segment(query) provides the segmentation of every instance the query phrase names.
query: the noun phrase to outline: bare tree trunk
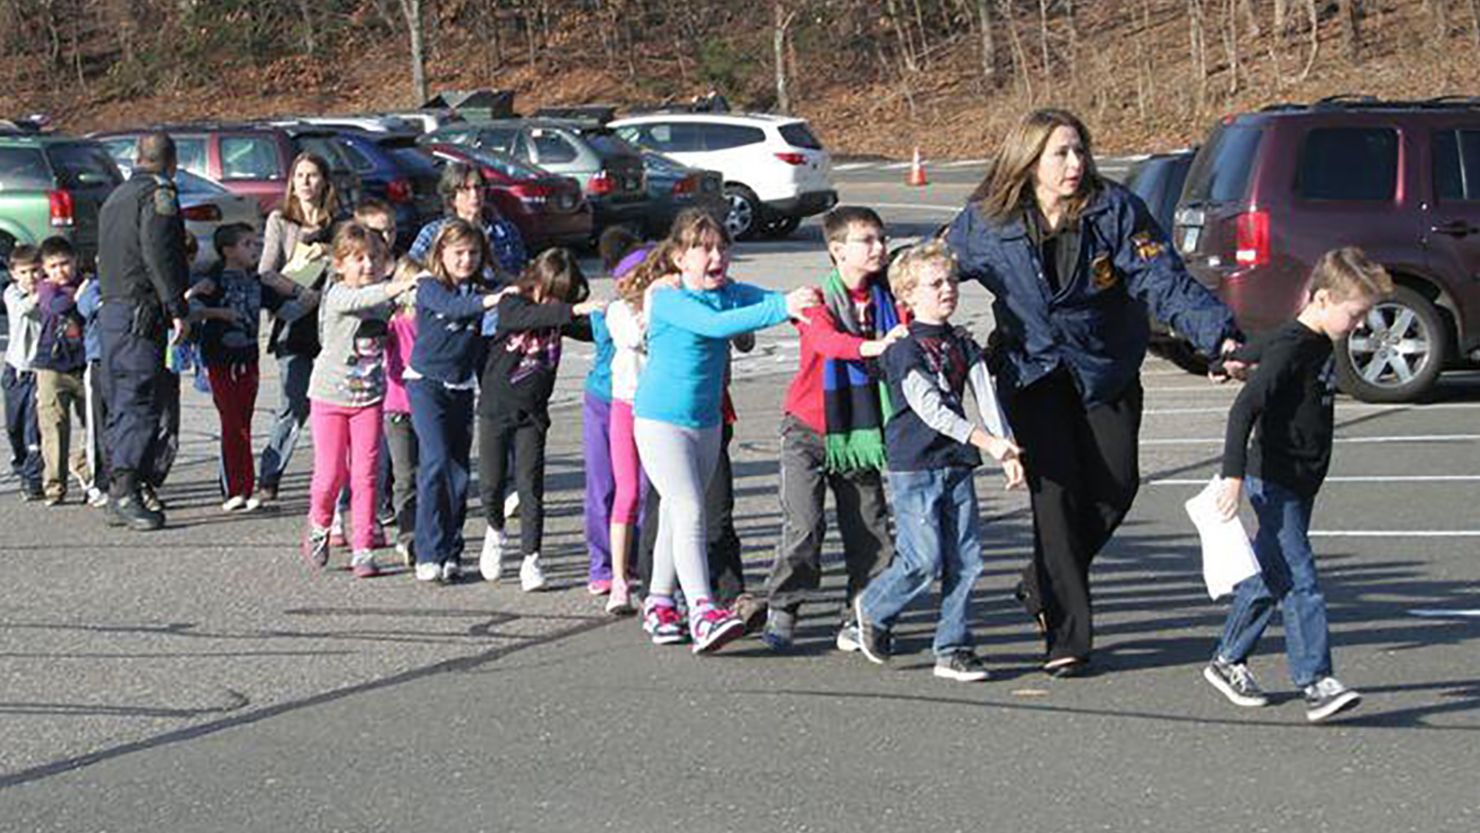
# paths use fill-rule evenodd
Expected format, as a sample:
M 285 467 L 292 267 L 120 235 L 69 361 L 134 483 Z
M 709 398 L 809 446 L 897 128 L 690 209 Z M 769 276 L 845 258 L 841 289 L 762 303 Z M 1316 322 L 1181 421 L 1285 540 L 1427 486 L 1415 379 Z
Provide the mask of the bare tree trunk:
M 306 53 L 312 55 L 316 52 L 315 29 L 315 17 L 311 9 L 312 3 L 308 0 L 298 0 L 297 3 L 302 21 L 304 44 Z
M 1359 60 L 1361 44 L 1361 38 L 1355 0 L 1337 0 L 1338 16 L 1340 21 L 1344 48 L 1348 61 L 1355 63 Z
M 1068 27 L 1068 55 L 1071 79 L 1076 87 L 1078 86 L 1077 59 L 1078 34 L 1077 29 L 1077 19 L 1075 11 L 1074 0 L 1063 0 L 1066 11 L 1066 16 Z
M 929 66 L 929 46 L 924 18 L 920 0 L 914 0 L 913 4 L 914 8 L 917 30 L 919 34 L 919 44 L 921 60 L 921 66 Z
M 1030 74 L 1028 70 L 1025 51 L 1018 30 L 1016 17 L 1011 0 L 1000 0 L 1000 10 L 1008 32 L 1015 73 L 1019 78 L 1023 85 L 1025 99 L 1030 106 L 1033 102 L 1034 94 Z
M 1467 4 L 1471 15 L 1472 31 L 1472 43 L 1474 49 L 1480 50 L 1480 0 L 1468 0 Z
M 886 0 L 886 10 L 899 42 L 901 53 L 901 57 L 905 67 L 911 72 L 916 71 L 917 67 L 910 43 L 900 18 L 896 0 Z
M 1306 0 L 1306 6 L 1310 32 L 1310 50 L 1306 64 L 1299 77 L 1299 81 L 1304 81 L 1309 75 L 1317 59 L 1319 52 L 1319 16 L 1315 0 Z
M 423 49 L 423 31 L 421 13 L 421 0 L 400 0 L 401 9 L 409 33 L 412 93 L 417 107 L 428 100 L 428 96 Z
M 775 84 L 778 111 L 783 114 L 790 114 L 791 110 L 787 85 L 788 81 L 786 67 L 786 32 L 796 16 L 796 10 L 788 11 L 783 0 L 773 0 L 773 45 Z
M 990 6 L 990 0 L 977 0 L 977 8 L 981 34 L 981 56 L 984 81 L 989 89 L 994 88 L 997 82 L 995 67 L 996 62 L 995 47 L 993 36 Z M 1472 3 L 1480 2 L 1480 0 L 1472 0 Z
M 1041 56 L 1041 70 L 1046 79 L 1049 75 L 1050 65 L 1050 58 L 1048 42 L 1048 0 L 1038 0 L 1039 12 L 1039 29 Z
M 1223 38 L 1229 66 L 1229 84 L 1227 92 L 1230 99 L 1237 93 L 1239 86 L 1239 41 L 1237 5 L 1237 0 L 1225 0 L 1225 22 Z
M 1195 91 L 1195 109 L 1199 114 L 1203 110 L 1206 100 L 1206 86 L 1207 72 L 1205 34 L 1205 27 L 1203 17 L 1203 0 L 1187 0 L 1189 43 L 1189 56 L 1193 73 L 1195 74 L 1197 83 Z

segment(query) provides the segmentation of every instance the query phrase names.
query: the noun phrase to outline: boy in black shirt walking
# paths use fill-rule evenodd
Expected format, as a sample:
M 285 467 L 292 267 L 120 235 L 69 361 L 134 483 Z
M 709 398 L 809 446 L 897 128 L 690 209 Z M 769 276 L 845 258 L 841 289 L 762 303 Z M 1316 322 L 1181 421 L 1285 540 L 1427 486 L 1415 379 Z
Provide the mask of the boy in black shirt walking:
M 1229 412 L 1222 469 L 1223 483 L 1216 504 L 1226 518 L 1235 517 L 1245 489 L 1259 521 L 1253 547 L 1261 572 L 1238 583 L 1219 649 L 1204 671 L 1205 678 L 1237 706 L 1258 707 L 1268 702 L 1245 663 L 1268 624 L 1277 601 L 1281 605 L 1290 675 L 1304 693 L 1309 722 L 1320 722 L 1359 703 L 1360 695 L 1333 677 L 1326 607 L 1318 582 L 1308 532 L 1314 500 L 1328 471 L 1334 431 L 1333 343 L 1353 331 L 1377 301 L 1394 290 L 1389 276 L 1359 249 L 1348 247 L 1326 252 L 1313 268 L 1309 300 L 1295 319 L 1235 356 L 1259 364 Z M 1251 449 L 1244 452 L 1257 425 Z

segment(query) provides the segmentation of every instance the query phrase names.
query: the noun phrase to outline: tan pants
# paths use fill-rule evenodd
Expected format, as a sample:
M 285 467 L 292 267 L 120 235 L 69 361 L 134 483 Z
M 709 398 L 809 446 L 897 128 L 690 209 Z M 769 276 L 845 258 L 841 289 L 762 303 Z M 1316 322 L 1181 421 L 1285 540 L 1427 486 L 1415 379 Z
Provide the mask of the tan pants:
M 47 497 L 66 495 L 68 483 L 68 461 L 70 452 L 70 470 L 77 473 L 85 483 L 91 483 L 91 475 L 86 458 L 86 451 L 82 443 L 72 452 L 70 414 L 75 413 L 80 424 L 85 425 L 85 389 L 82 373 L 66 373 L 37 368 L 37 409 L 43 460 L 43 489 Z

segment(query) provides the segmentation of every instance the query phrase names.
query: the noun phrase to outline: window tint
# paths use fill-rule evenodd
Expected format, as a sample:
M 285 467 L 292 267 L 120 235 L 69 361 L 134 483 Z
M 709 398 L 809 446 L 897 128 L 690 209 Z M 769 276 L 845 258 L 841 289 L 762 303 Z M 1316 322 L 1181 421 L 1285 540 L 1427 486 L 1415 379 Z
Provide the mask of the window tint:
M 699 152 L 704 150 L 703 136 L 699 125 L 691 123 L 664 123 L 645 125 L 640 128 L 641 132 L 637 133 L 630 127 L 620 133 L 623 137 L 640 145 L 661 152 Z
M 1434 186 L 1439 200 L 1480 200 L 1480 131 L 1463 130 L 1438 132 L 1433 137 Z
M 1306 199 L 1349 200 L 1390 200 L 1395 193 L 1398 153 L 1398 137 L 1395 130 L 1387 128 L 1324 128 L 1310 131 L 1302 148 L 1297 177 L 1297 196 Z
M 28 148 L 0 148 L 0 191 L 31 190 L 45 190 L 53 187 L 51 172 L 40 150 Z
M 569 163 L 576 160 L 578 156 L 578 151 L 571 143 L 561 136 L 548 130 L 536 129 L 531 131 L 529 138 L 534 148 L 536 163 L 542 165 Z
M 1259 127 L 1226 125 L 1216 129 L 1203 149 L 1198 153 L 1188 174 L 1184 196 L 1188 202 L 1227 202 L 1241 200 L 1246 196 L 1251 172 L 1263 134 Z
M 353 142 L 345 141 L 340 144 L 340 148 L 353 169 L 360 173 L 367 173 L 375 170 L 375 163 Z
M 410 175 L 435 177 L 437 173 L 436 166 L 428 156 L 416 146 L 388 148 L 389 153 L 396 161 L 403 172 Z
M 276 179 L 280 177 L 277 142 L 265 137 L 245 136 L 223 136 L 220 141 L 222 180 L 253 179 Z
M 491 149 L 506 153 L 514 153 L 519 131 L 514 128 L 504 128 L 502 129 L 487 129 L 478 131 L 476 141 L 471 143 L 479 147 Z
M 702 127 L 706 149 L 711 151 L 728 149 L 765 142 L 765 134 L 761 129 L 739 125 L 717 124 L 707 124 Z
M 92 144 L 67 144 L 52 145 L 48 150 L 59 184 L 65 188 L 112 187 L 123 181 L 116 166 L 103 148 Z
M 179 167 L 201 176 L 208 176 L 207 151 L 204 137 L 175 137 Z
M 779 133 L 790 146 L 811 149 L 822 150 L 823 146 L 811 131 L 806 123 L 800 122 L 780 126 Z

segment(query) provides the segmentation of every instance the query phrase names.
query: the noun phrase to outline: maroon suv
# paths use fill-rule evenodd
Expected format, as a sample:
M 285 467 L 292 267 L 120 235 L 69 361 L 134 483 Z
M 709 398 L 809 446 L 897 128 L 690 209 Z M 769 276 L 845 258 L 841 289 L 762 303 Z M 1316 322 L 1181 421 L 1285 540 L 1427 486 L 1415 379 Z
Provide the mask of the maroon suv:
M 1192 273 L 1231 306 L 1245 331 L 1259 332 L 1293 318 L 1306 296 L 1310 267 L 1323 252 L 1339 246 L 1355 244 L 1388 268 L 1398 288 L 1337 351 L 1337 373 L 1344 390 L 1367 401 L 1409 401 L 1427 392 L 1442 369 L 1480 353 L 1480 99 L 1389 102 L 1342 96 L 1308 105 L 1280 105 L 1226 118 L 1216 126 L 1194 159 L 1175 217 L 1173 239 Z

